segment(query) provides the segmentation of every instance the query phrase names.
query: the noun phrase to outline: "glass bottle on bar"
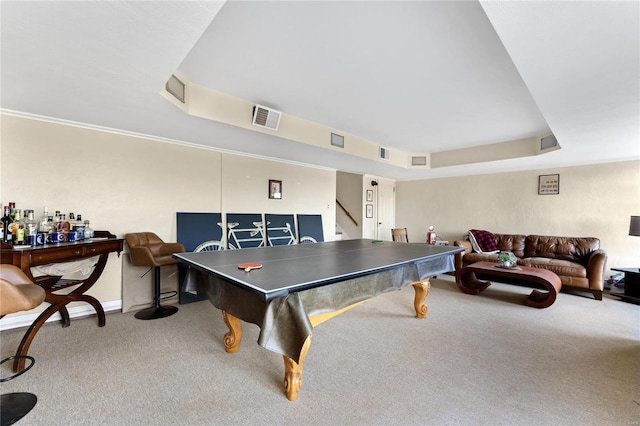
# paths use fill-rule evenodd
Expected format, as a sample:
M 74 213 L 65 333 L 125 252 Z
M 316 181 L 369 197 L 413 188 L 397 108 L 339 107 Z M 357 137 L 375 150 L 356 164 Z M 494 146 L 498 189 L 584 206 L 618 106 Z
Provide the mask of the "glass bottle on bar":
M 56 227 L 53 220 L 53 216 L 49 216 L 47 222 L 46 231 L 42 231 L 48 233 L 45 237 L 45 244 L 51 243 L 54 242 L 54 235 L 52 235 L 56 233 Z
M 10 216 L 10 208 L 7 204 L 4 208 L 4 213 L 0 221 L 2 224 L 3 229 L 2 242 L 11 244 L 12 236 L 10 228 L 10 224 L 13 222 Z
M 15 202 L 9 202 L 10 213 L 9 214 L 12 220 L 12 223 L 15 219 Z
M 56 210 L 54 215 L 53 218 L 53 222 L 55 230 L 56 233 L 58 230 L 61 214 L 60 216 L 60 211 L 58 211 Z
M 34 218 L 34 210 L 25 210 L 27 217 L 25 221 L 25 238 L 28 245 L 36 246 L 37 244 L 38 222 Z
M 25 230 L 25 224 L 22 220 L 22 213 L 20 209 L 14 209 L 14 215 L 15 215 L 13 223 L 10 224 L 10 228 L 12 232 L 12 244 L 15 246 L 19 246 L 26 245 Z
M 0 241 L 4 242 L 4 236 L 5 226 L 1 219 L 0 222 Z M 4 211 L 4 209 L 1 210 Z
M 48 213 L 48 207 L 44 205 L 43 209 L 43 213 L 40 217 L 38 221 L 38 231 L 41 232 L 47 232 L 47 226 L 49 214 Z
M 70 224 L 68 220 L 66 219 L 66 215 L 61 213 L 60 217 L 57 228 L 58 228 L 57 231 L 66 234 L 68 234 L 70 230 Z
M 88 220 L 84 220 L 84 235 L 85 239 L 88 239 L 93 238 L 94 234 L 94 230 L 90 227 L 90 221 Z
M 72 230 L 78 232 L 78 240 L 84 240 L 85 238 L 84 232 L 85 228 L 84 222 L 82 219 L 82 215 L 78 214 L 76 218 L 76 220 L 74 224 L 72 224 Z

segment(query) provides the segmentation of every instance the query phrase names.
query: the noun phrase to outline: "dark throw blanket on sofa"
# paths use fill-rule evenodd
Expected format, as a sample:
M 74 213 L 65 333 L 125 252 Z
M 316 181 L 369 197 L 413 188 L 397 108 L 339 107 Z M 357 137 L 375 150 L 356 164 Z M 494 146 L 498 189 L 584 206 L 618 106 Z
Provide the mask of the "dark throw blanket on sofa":
M 473 229 L 469 231 L 469 237 L 473 245 L 474 239 L 479 249 L 478 252 L 487 253 L 494 252 L 498 250 L 497 241 L 493 233 L 485 230 L 479 230 Z

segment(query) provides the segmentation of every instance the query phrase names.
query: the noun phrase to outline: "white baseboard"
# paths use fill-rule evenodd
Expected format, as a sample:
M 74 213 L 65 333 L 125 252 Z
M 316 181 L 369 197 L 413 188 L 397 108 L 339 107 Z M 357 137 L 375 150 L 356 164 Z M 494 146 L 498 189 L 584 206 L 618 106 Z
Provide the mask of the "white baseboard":
M 42 313 L 40 312 L 31 314 L 11 316 L 3 318 L 0 322 L 0 331 L 30 326 L 37 318 Z M 70 319 L 84 317 L 92 315 L 96 315 L 95 309 L 90 304 L 85 304 L 68 308 Z M 122 311 L 122 301 L 120 300 L 106 302 L 101 304 L 105 312 Z M 46 323 L 60 321 L 63 319 L 58 311 L 46 321 Z

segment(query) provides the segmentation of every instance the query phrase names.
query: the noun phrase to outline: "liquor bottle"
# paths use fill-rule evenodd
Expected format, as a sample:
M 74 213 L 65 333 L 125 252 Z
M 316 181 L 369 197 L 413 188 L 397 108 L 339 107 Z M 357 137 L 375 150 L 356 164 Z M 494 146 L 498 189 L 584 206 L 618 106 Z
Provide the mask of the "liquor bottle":
M 4 223 L 1 219 L 0 222 L 0 241 L 4 242 L 4 227 L 5 229 Z M 4 209 L 1 210 L 4 212 Z
M 44 205 L 43 210 L 43 214 L 39 219 L 38 224 L 38 228 L 39 232 L 47 232 L 47 224 L 49 215 L 48 212 L 48 207 Z
M 10 208 L 8 205 L 4 207 L 4 213 L 0 221 L 2 222 L 4 233 L 2 242 L 12 244 L 12 235 L 10 225 L 13 221 L 10 215 Z
M 85 226 L 81 214 L 78 214 L 77 217 L 76 221 L 72 226 L 72 230 L 73 230 L 79 233 L 79 237 L 77 238 L 80 240 L 84 240 L 85 238 L 84 232 L 85 230 Z
M 38 223 L 34 218 L 34 210 L 25 210 L 27 217 L 25 221 L 25 240 L 28 245 L 36 246 L 37 244 Z
M 10 214 L 10 216 L 12 220 L 12 223 L 15 219 L 15 202 L 9 202 Z
M 15 214 L 14 222 L 10 224 L 10 228 L 12 232 L 12 245 L 26 245 L 25 232 L 25 224 L 22 220 L 22 213 L 20 209 L 14 209 L 14 216 Z
M 90 221 L 88 220 L 84 220 L 84 233 L 85 239 L 88 239 L 93 238 L 94 234 L 94 230 L 90 227 Z
M 66 215 L 61 213 L 57 228 L 58 232 L 63 232 L 61 233 L 68 234 L 70 231 L 70 224 L 68 220 L 66 219 Z
M 53 234 L 57 233 L 56 232 L 56 227 L 54 224 L 53 220 L 53 216 L 49 216 L 47 222 L 46 232 L 47 234 L 45 237 L 45 244 L 50 243 L 52 243 L 54 240 Z

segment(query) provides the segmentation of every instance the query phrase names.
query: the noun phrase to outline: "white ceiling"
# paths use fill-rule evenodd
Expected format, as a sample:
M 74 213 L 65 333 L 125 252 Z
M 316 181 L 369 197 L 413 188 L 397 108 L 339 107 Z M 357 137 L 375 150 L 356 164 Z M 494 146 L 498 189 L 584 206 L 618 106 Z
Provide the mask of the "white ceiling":
M 640 2 L 511 2 L 507 1 L 311 2 L 262 1 L 206 2 L 180 1 L 28 2 L 1 1 L 1 68 L 0 105 L 4 113 L 48 118 L 194 144 L 399 179 L 414 179 L 543 168 L 640 159 Z M 175 70 L 187 77 L 189 81 L 393 148 L 416 153 L 431 153 L 554 133 L 563 149 L 534 157 L 424 170 L 411 170 L 193 117 L 177 109 L 158 93 Z

